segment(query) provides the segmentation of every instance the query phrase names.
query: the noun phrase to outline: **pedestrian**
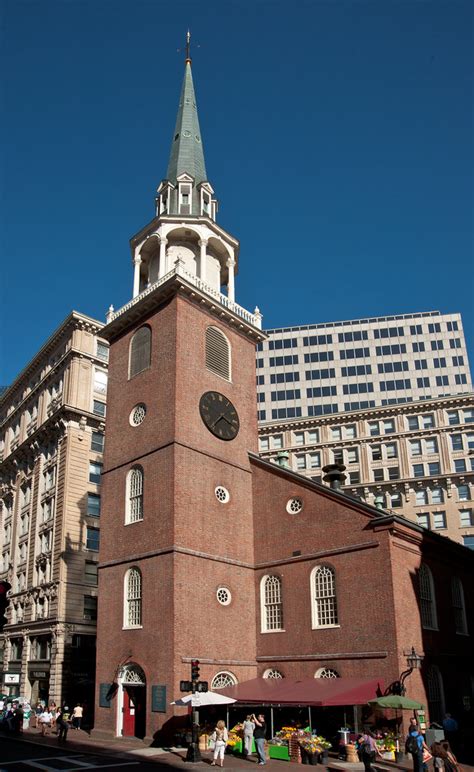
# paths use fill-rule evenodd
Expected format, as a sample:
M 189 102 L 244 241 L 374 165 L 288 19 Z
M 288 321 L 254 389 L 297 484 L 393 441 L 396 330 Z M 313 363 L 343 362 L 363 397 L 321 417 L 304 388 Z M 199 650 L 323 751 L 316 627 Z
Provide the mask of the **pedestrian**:
M 431 758 L 431 755 L 429 749 L 424 740 L 424 738 L 419 729 L 415 719 L 410 719 L 410 725 L 409 732 L 406 739 L 405 746 L 405 753 L 410 753 L 413 760 L 413 772 L 424 772 L 426 765 L 423 760 L 424 752 L 427 752 Z
M 266 724 L 264 715 L 260 713 L 257 718 L 254 713 L 252 716 L 252 720 L 255 726 L 254 731 L 254 739 L 258 757 L 257 763 L 260 765 L 266 765 L 265 746 L 265 740 Z
M 381 755 L 379 751 L 374 737 L 372 733 L 368 728 L 364 728 L 364 731 L 358 740 L 358 748 L 362 762 L 363 762 L 365 772 L 373 772 L 372 763 L 375 759 L 377 754 Z
M 47 736 L 48 732 L 52 725 L 53 716 L 50 710 L 45 707 L 39 717 L 39 719 L 41 730 L 41 736 Z
M 211 737 L 214 742 L 214 753 L 211 765 L 215 766 L 218 759 L 220 759 L 220 766 L 223 767 L 224 755 L 226 746 L 228 739 L 228 734 L 227 729 L 223 720 L 219 720 Z
M 14 722 L 13 726 L 14 726 L 13 730 L 15 734 L 20 734 L 23 730 L 23 726 L 24 712 L 22 707 L 19 702 L 14 705 Z
M 253 723 L 251 714 L 248 714 L 243 724 L 243 752 L 245 757 L 251 755 L 253 742 L 255 724 Z
M 445 751 L 446 756 L 444 762 L 445 772 L 458 772 L 459 766 L 458 762 L 450 747 L 449 742 L 445 741 L 441 743 L 444 753 Z
M 81 725 L 83 714 L 83 709 L 81 704 L 77 703 L 73 710 L 72 715 L 72 727 L 77 730 L 81 729 Z
M 53 732 L 55 730 L 56 726 L 56 719 L 58 711 L 58 709 L 55 702 L 51 701 L 49 705 L 49 711 L 51 712 L 52 718 L 51 724 Z
M 442 742 L 434 742 L 431 747 L 431 751 L 433 758 L 434 772 L 440 772 L 447 771 L 447 767 L 446 763 L 448 758 L 447 752 L 443 747 Z
M 67 739 L 67 735 L 70 723 L 70 713 L 67 704 L 58 710 L 56 721 L 56 724 L 58 728 L 58 741 L 64 740 L 65 742 Z
M 444 730 L 445 740 L 452 746 L 456 747 L 456 743 L 459 729 L 458 722 L 454 719 L 450 713 L 446 713 L 444 718 L 442 724 Z

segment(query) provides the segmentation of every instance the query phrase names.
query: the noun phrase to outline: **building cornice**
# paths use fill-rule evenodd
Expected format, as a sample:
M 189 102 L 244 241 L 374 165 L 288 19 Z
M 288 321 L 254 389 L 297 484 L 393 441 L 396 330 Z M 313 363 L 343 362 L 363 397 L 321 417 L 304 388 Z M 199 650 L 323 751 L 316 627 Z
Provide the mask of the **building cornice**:
M 116 312 L 111 312 L 107 324 L 101 331 L 101 336 L 110 341 L 114 340 L 125 332 L 138 321 L 149 315 L 162 305 L 178 294 L 183 296 L 211 314 L 233 326 L 236 331 L 258 342 L 266 339 L 265 335 L 257 325 L 259 319 L 257 315 L 253 314 L 229 299 L 221 293 L 211 291 L 209 287 L 199 279 L 186 272 L 182 267 L 177 265 L 173 270 L 149 288 L 145 290 Z
M 186 217 L 179 215 L 159 215 L 154 218 L 132 237 L 129 242 L 133 258 L 134 250 L 148 235 L 156 234 L 161 224 L 174 224 L 183 228 L 200 224 L 205 225 L 223 239 L 231 243 L 237 250 L 240 245 L 239 240 L 221 227 L 213 220 L 209 217 L 204 215 L 186 215 Z
M 440 397 L 429 400 L 422 400 L 406 403 L 398 403 L 391 405 L 374 407 L 356 411 L 334 413 L 320 416 L 259 422 L 259 434 L 264 435 L 280 431 L 307 429 L 324 425 L 335 425 L 353 423 L 359 420 L 375 420 L 379 418 L 389 418 L 399 414 L 408 415 L 428 412 L 437 409 L 448 409 L 462 407 L 468 404 L 474 403 L 474 392 L 468 392 L 444 397 Z M 374 437 L 366 437 L 367 441 L 374 442 Z M 447 425 L 447 429 L 453 429 Z M 426 429 L 423 434 L 427 433 Z
M 73 310 L 51 335 L 36 354 L 19 374 L 8 388 L 1 394 L 0 401 L 0 410 L 11 398 L 15 390 L 23 385 L 24 381 L 31 377 L 32 373 L 58 344 L 61 342 L 61 338 L 67 335 L 70 331 L 79 328 L 89 329 L 94 334 L 98 334 L 104 326 L 104 323 Z

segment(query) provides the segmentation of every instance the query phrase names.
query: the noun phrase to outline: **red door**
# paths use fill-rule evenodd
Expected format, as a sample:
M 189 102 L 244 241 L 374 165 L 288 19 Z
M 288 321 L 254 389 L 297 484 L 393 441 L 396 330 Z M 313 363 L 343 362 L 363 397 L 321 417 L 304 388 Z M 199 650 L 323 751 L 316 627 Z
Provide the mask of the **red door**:
M 123 687 L 123 706 L 122 711 L 123 715 L 122 732 L 123 736 L 135 736 L 135 705 L 133 700 L 129 694 L 126 687 Z

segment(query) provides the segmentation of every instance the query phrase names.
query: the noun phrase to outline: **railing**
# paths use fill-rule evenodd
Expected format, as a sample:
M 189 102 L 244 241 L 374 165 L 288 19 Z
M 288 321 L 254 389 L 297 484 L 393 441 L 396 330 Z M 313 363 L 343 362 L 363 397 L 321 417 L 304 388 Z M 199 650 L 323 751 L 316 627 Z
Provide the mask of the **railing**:
M 180 276 L 199 290 L 204 293 L 215 299 L 215 301 L 250 324 L 261 329 L 261 313 L 252 314 L 241 306 L 228 298 L 226 295 L 215 289 L 198 277 L 186 271 L 183 267 L 181 261 L 178 260 L 175 267 L 162 277 L 148 287 L 121 308 L 115 312 L 111 309 L 107 315 L 107 323 L 111 322 L 123 314 L 174 276 Z

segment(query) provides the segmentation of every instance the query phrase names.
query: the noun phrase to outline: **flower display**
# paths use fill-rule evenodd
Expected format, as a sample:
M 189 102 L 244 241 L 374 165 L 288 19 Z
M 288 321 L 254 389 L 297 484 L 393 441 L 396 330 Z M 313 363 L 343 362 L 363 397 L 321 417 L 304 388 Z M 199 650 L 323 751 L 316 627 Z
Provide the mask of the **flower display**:
M 240 741 L 243 735 L 243 727 L 242 723 L 238 723 L 228 731 L 228 737 L 227 746 L 233 747 Z
M 276 733 L 274 738 L 270 742 L 270 744 L 279 745 L 288 745 L 290 740 L 296 741 L 300 747 L 308 753 L 321 753 L 331 747 L 331 743 L 321 736 L 317 735 L 313 735 L 309 728 L 303 729 L 300 727 L 291 726 L 293 727 L 284 727 Z
M 392 752 L 396 750 L 396 735 L 392 732 L 387 732 L 383 733 L 378 733 L 376 737 L 376 743 L 379 751 L 383 751 Z

